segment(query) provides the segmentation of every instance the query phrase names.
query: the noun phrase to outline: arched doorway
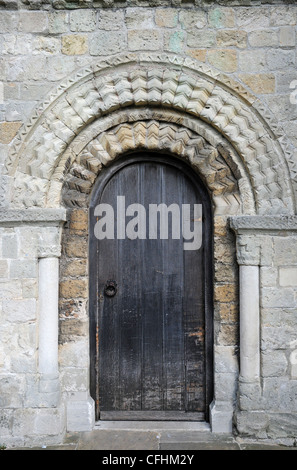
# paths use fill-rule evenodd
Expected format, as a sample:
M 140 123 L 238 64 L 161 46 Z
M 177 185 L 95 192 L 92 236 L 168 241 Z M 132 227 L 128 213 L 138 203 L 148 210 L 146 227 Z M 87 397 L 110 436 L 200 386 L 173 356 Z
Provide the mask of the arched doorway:
M 208 419 L 208 409 L 213 396 L 212 350 L 213 346 L 212 291 L 212 215 L 210 198 L 201 180 L 184 162 L 168 156 L 151 153 L 138 153 L 121 159 L 102 172 L 93 191 L 90 206 L 90 279 L 91 393 L 96 403 L 96 417 L 104 419 L 162 419 L 203 420 Z

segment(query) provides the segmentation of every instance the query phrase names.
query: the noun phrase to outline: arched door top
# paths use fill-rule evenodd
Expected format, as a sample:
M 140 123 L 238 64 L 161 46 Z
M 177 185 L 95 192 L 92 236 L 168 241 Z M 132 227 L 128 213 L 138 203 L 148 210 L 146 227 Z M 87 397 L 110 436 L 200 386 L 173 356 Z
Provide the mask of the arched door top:
M 111 117 L 110 125 L 113 126 L 113 116 L 122 111 L 140 107 L 160 109 L 166 109 L 170 112 L 180 112 L 184 119 L 183 124 L 187 125 L 187 121 L 198 120 L 214 129 L 231 144 L 239 156 L 242 164 L 246 169 L 255 198 L 258 203 L 256 209 L 259 214 L 294 213 L 293 188 L 296 171 L 294 159 L 289 143 L 285 140 L 283 131 L 275 124 L 272 117 L 257 100 L 239 85 L 228 78 L 193 60 L 180 58 L 169 54 L 140 54 L 140 56 L 129 54 L 105 60 L 93 67 L 85 69 L 60 86 L 38 110 L 27 125 L 22 128 L 15 140 L 14 145 L 7 162 L 7 173 L 14 178 L 11 204 L 16 207 L 49 205 L 49 200 L 55 199 L 55 205 L 59 204 L 58 198 L 52 198 L 53 187 L 58 192 L 62 189 L 58 184 L 52 185 L 54 172 L 62 160 L 67 164 L 74 160 L 69 147 L 72 141 L 71 152 L 77 155 L 75 148 L 79 147 L 81 152 L 81 134 L 95 120 Z M 65 151 L 69 158 L 63 158 Z

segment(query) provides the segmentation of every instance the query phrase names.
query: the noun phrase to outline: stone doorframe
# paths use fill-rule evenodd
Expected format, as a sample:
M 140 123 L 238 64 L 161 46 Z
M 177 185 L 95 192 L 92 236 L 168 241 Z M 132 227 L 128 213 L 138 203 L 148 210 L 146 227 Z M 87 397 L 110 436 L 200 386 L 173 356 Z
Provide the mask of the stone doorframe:
M 39 389 L 45 393 L 53 393 L 56 406 L 59 400 L 58 333 L 58 260 L 61 248 L 61 225 L 67 217 L 62 207 L 68 207 L 68 218 L 76 209 L 86 210 L 93 185 L 102 167 L 111 164 L 113 160 L 140 149 L 163 152 L 185 160 L 201 176 L 209 190 L 213 201 L 215 225 L 215 252 L 217 267 L 214 298 L 217 338 L 219 338 L 228 306 L 237 304 L 237 285 L 236 266 L 230 260 L 234 253 L 229 223 L 231 216 L 231 228 L 237 235 L 236 251 L 240 274 L 240 378 L 239 383 L 236 356 L 238 342 L 228 345 L 218 342 L 214 345 L 215 359 L 215 396 L 211 408 L 211 425 L 214 432 L 231 432 L 238 383 L 254 392 L 260 386 L 259 305 L 259 268 L 263 251 L 263 234 L 267 225 L 273 230 L 279 230 L 289 224 L 292 230 L 296 229 L 291 217 L 295 213 L 296 173 L 293 151 L 273 117 L 263 104 L 232 79 L 191 59 L 168 54 L 154 54 L 144 53 L 112 57 L 82 70 L 61 85 L 36 111 L 27 125 L 23 126 L 16 138 L 8 160 L 6 175 L 2 178 L 1 223 L 7 226 L 29 224 L 39 227 L 55 227 L 49 252 L 42 248 L 49 244 L 40 238 L 39 259 L 39 358 L 40 372 L 48 382 Z M 68 431 L 90 430 L 94 424 L 93 405 L 86 388 L 86 393 L 73 393 L 70 401 L 67 395 Z M 233 289 L 219 271 L 220 265 L 232 267 L 234 278 Z M 50 272 L 52 276 L 50 305 L 44 301 L 49 298 L 43 282 Z M 261 230 L 261 235 L 256 246 L 251 232 Z M 237 313 L 234 313 L 233 328 L 238 322 Z M 223 387 L 230 382 L 232 387 Z M 50 335 L 41 332 L 52 331 Z

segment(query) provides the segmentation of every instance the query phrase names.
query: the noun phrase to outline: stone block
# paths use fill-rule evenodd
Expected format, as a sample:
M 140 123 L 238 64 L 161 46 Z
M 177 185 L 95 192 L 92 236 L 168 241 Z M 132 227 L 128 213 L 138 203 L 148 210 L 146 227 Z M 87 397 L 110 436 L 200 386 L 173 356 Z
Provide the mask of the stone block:
M 208 14 L 208 19 L 210 27 L 215 28 L 233 28 L 235 25 L 235 21 L 234 10 L 231 8 L 226 8 L 216 7 L 218 8 L 211 9 Z
M 269 416 L 266 412 L 256 411 L 241 411 L 236 414 L 236 423 L 237 429 L 240 434 L 260 438 L 267 438 L 267 429 L 269 422 Z
M 126 35 L 125 32 L 121 31 L 116 32 L 112 31 L 102 31 L 95 34 L 90 39 L 90 54 L 96 56 L 96 55 L 101 56 L 110 54 L 114 54 L 121 51 L 125 50 L 127 45 Z
M 185 39 L 185 35 L 184 31 L 178 31 L 170 32 L 172 31 L 168 32 L 165 32 L 164 37 L 164 50 L 166 50 L 177 53 L 182 53 L 184 47 Z
M 285 286 L 283 287 L 292 286 L 297 287 L 297 267 L 293 267 L 291 268 L 279 268 L 279 278 L 280 286 Z
M 60 269 L 61 271 L 61 276 L 65 278 L 66 277 L 79 277 L 87 275 L 88 267 L 86 260 L 84 259 L 76 259 L 74 260 L 69 260 L 64 264 L 62 264 Z
M 256 94 L 270 94 L 275 92 L 275 88 L 276 80 L 274 74 L 270 73 L 271 74 L 239 74 L 239 78 Z
M 215 286 L 215 289 L 214 300 L 220 302 L 232 302 L 236 299 L 238 295 L 237 288 L 234 284 L 225 284 L 223 285 L 219 285 Z
M 296 43 L 296 37 L 295 28 L 290 26 L 284 26 L 280 28 L 279 35 L 280 46 L 283 47 L 295 47 Z
M 40 51 L 45 53 L 46 54 L 56 54 L 60 53 L 61 49 L 61 43 L 60 39 L 53 37 L 48 37 L 40 36 L 38 37 L 37 37 L 33 44 L 34 46 L 34 51 Z
M 47 435 L 58 435 L 62 433 L 64 425 L 64 416 L 59 409 L 52 408 L 48 408 L 44 409 L 39 409 L 37 412 L 35 417 L 33 421 L 33 434 L 46 436 Z
M 8 262 L 5 260 L 0 260 L 0 278 L 7 278 L 8 276 Z
M 125 22 L 128 29 L 145 29 L 154 28 L 154 10 L 147 8 L 136 8 L 126 8 Z
M 271 15 L 270 22 L 271 26 L 275 27 L 276 26 L 286 26 L 291 25 L 293 26 L 297 24 L 297 11 L 295 6 L 280 6 L 282 5 L 275 7 L 270 7 L 271 9 Z
M 247 44 L 247 34 L 245 31 L 237 30 L 219 30 L 216 37 L 218 46 L 221 47 L 237 47 L 241 49 L 246 48 Z
M 209 63 L 224 72 L 231 73 L 237 71 L 238 66 L 237 51 L 232 49 L 219 49 L 217 50 L 213 50 L 208 52 L 208 57 Z
M 3 235 L 2 240 L 2 252 L 3 258 L 10 258 L 14 259 L 18 257 L 18 244 L 16 236 L 14 234 L 10 235 Z
M 179 21 L 181 25 L 182 28 L 186 30 L 190 30 L 201 29 L 205 27 L 207 23 L 206 13 L 205 12 L 201 10 L 196 11 L 192 10 L 186 11 L 188 10 L 182 10 L 179 14 Z
M 269 47 L 278 46 L 279 41 L 278 39 L 278 35 L 277 31 L 270 29 L 260 29 L 262 30 L 258 30 L 250 32 L 249 37 L 249 43 L 251 47 Z
M 143 50 L 160 50 L 162 46 L 163 40 L 162 34 L 160 30 L 146 29 L 141 29 L 137 30 L 128 30 L 128 48 L 130 51 Z
M 86 36 L 78 35 L 66 35 L 62 37 L 62 53 L 66 55 L 79 55 L 84 54 L 87 52 L 88 48 L 87 38 Z
M 83 232 L 88 230 L 88 215 L 87 211 L 80 209 L 76 209 L 72 211 L 71 212 L 69 228 L 71 233 L 74 232 L 78 231 L 79 232 Z
M 268 437 L 273 439 L 286 438 L 291 437 L 296 439 L 297 419 L 297 413 L 285 413 L 281 414 L 279 413 L 275 413 L 270 415 L 268 430 Z
M 60 296 L 63 298 L 71 299 L 72 298 L 87 298 L 88 296 L 88 288 L 87 281 L 84 279 L 75 280 L 77 279 L 70 279 L 72 280 L 67 280 L 60 282 Z
M 277 268 L 272 267 L 268 267 L 264 266 L 266 267 L 260 267 L 260 287 L 273 287 L 277 285 L 278 275 L 278 273 Z
M 6 321 L 13 323 L 22 323 L 36 320 L 36 299 L 27 299 L 23 300 L 3 300 L 3 315 Z
M 96 27 L 96 11 L 90 10 L 75 10 L 70 13 L 70 30 L 74 32 L 87 32 L 94 31 Z
M 18 22 L 19 14 L 18 12 L 6 11 L 1 10 L 0 21 L 0 29 L 1 33 L 11 33 L 16 30 L 16 29 Z
M 270 26 L 270 7 L 252 7 L 248 8 L 239 8 L 235 10 L 237 26 L 247 31 L 261 30 Z
M 207 50 L 205 49 L 188 49 L 186 52 L 187 55 L 190 56 L 196 60 L 203 62 L 206 62 L 206 58 Z
M 216 44 L 216 37 L 215 32 L 209 30 L 203 31 L 193 30 L 193 29 L 188 31 L 187 38 L 187 45 L 188 47 L 197 48 L 210 48 L 215 46 Z
M 82 237 L 76 236 L 71 236 L 73 237 L 69 237 L 69 238 L 65 244 L 65 251 L 67 256 L 71 258 L 75 257 L 76 258 L 87 258 L 88 254 L 88 244 L 86 239 Z
M 285 352 L 282 350 L 268 350 L 262 354 L 262 371 L 263 377 L 275 377 L 287 375 L 286 374 L 288 366 L 288 363 Z
M 178 22 L 178 10 L 173 8 L 168 8 L 164 9 L 160 8 L 156 9 L 155 16 L 155 22 L 157 26 L 163 28 L 163 27 L 170 28 L 176 27 Z
M 65 56 L 57 56 L 47 57 L 46 60 L 45 72 L 47 77 L 47 80 L 52 81 L 56 81 L 61 80 L 70 74 L 75 70 L 76 66 L 75 61 L 76 57 L 64 55 Z
M 65 368 L 61 373 L 61 385 L 64 392 L 72 393 L 75 392 L 84 392 L 88 391 L 89 387 L 89 373 L 88 369 L 75 367 L 77 368 L 73 369 L 73 368 L 69 369 Z
M 24 379 L 22 376 L 15 374 L 10 374 L 6 376 L 2 374 L 0 376 L 0 388 L 1 392 L 0 397 L 0 408 L 19 408 L 23 406 L 23 396 L 25 392 L 25 384 Z M 1 437 L 1 431 L 0 434 Z
M 69 14 L 66 12 L 58 11 L 54 11 L 56 12 L 49 12 L 48 15 L 48 30 L 50 34 L 55 34 L 66 33 L 68 30 Z
M 237 355 L 234 347 L 222 346 L 215 345 L 214 353 L 215 355 L 215 373 L 225 373 L 238 374 L 239 366 L 238 359 L 238 355 Z
M 282 237 L 275 237 L 274 242 L 274 255 L 273 259 L 274 265 L 279 266 L 292 266 L 293 260 L 297 260 L 297 241 L 296 237 L 289 236 L 284 238 Z
M 48 23 L 47 16 L 46 12 L 38 11 L 23 11 L 23 9 L 20 13 L 19 20 L 18 29 L 20 32 L 33 33 L 43 33 L 47 32 L 48 28 Z
M 22 286 L 21 281 L 15 280 L 17 281 L 5 281 L 0 280 L 0 290 L 2 299 L 18 299 L 22 298 Z
M 261 302 L 261 306 L 265 308 L 278 308 L 282 307 L 285 308 L 296 307 L 296 302 L 294 293 L 294 289 L 290 288 L 278 288 L 266 287 L 262 289 Z
M 37 298 L 38 292 L 38 290 L 37 279 L 24 279 L 22 282 L 22 294 L 23 298 Z
M 95 411 L 94 400 L 90 397 L 86 397 L 86 400 L 79 400 L 71 399 L 67 401 L 67 432 L 83 432 L 90 431 L 94 428 L 95 422 Z
M 65 369 L 74 367 L 75 368 L 83 369 L 83 368 L 87 370 L 89 366 L 89 349 L 88 340 L 81 338 L 75 342 L 71 342 L 60 345 L 59 352 L 59 361 L 60 367 Z
M 211 429 L 213 433 L 226 433 L 231 434 L 233 430 L 233 416 L 234 410 L 230 403 L 223 403 L 225 402 L 220 403 L 216 401 L 213 401 L 210 406 L 210 419 Z
M 288 67 L 294 67 L 295 65 L 295 52 L 290 50 L 269 49 L 268 51 L 267 49 L 267 65 L 269 70 L 281 70 Z
M 10 265 L 10 278 L 15 279 L 31 278 L 35 278 L 37 275 L 37 262 L 33 260 L 11 260 Z
M 3 438 L 9 436 L 11 436 L 12 432 L 13 422 L 13 410 L 11 409 L 0 409 L 0 429 L 1 443 L 3 442 Z
M 7 144 L 9 144 L 13 139 L 17 133 L 17 132 L 21 126 L 22 122 L 4 122 L 0 123 L 0 143 Z
M 106 9 L 108 10 L 100 10 L 99 13 L 98 26 L 98 30 L 119 30 L 124 29 L 125 26 L 124 21 L 124 11 L 122 10 L 112 10 Z
M 266 54 L 265 50 L 259 49 L 258 50 L 254 50 L 242 51 L 239 55 L 239 69 L 243 72 L 252 72 L 259 73 L 263 72 L 266 73 L 267 71 Z

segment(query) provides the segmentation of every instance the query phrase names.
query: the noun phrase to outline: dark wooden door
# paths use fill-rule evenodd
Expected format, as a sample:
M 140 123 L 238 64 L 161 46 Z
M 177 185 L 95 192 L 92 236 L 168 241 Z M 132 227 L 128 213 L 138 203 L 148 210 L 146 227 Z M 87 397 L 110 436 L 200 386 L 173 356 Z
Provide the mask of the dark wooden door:
M 208 196 L 201 182 L 178 160 L 152 155 L 137 155 L 120 161 L 103 173 L 93 194 L 90 210 L 90 300 L 91 332 L 91 390 L 96 401 L 97 419 L 107 419 L 204 419 L 211 396 L 211 259 L 211 210 Z M 182 217 L 180 217 L 180 237 L 176 225 L 172 228 L 172 212 L 168 212 L 168 234 L 153 233 L 149 205 L 162 203 L 169 207 L 173 204 L 182 211 L 183 204 L 191 205 L 191 219 L 195 218 L 194 204 L 202 206 L 202 243 L 200 249 L 185 249 L 185 241 L 182 235 Z M 114 211 L 113 239 L 107 238 L 99 240 L 94 235 L 96 224 L 107 212 L 102 212 L 98 215 L 98 204 L 108 204 Z M 123 203 L 126 208 L 135 203 L 141 204 L 146 212 L 136 225 L 134 207 L 128 208 L 128 215 L 123 219 Z M 136 235 L 128 237 L 127 223 L 131 222 Z

